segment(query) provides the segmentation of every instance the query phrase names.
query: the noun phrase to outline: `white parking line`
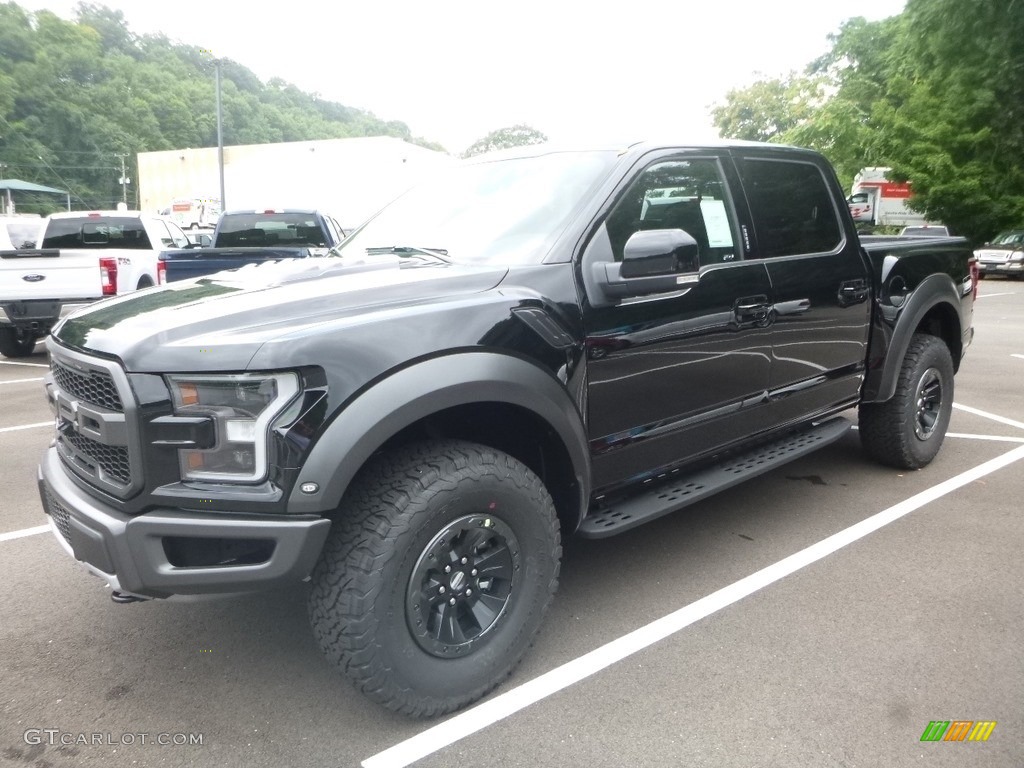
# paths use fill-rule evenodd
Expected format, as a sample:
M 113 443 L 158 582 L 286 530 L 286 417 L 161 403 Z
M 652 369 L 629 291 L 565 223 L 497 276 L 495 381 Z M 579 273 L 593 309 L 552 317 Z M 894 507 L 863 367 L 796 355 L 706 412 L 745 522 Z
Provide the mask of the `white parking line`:
M 989 435 L 972 434 L 964 433 L 956 433 L 948 432 L 945 437 L 955 438 L 972 439 L 977 440 L 1016 443 L 1024 443 L 1024 437 L 1012 437 Z
M 952 407 L 956 409 L 986 418 L 1004 424 L 1015 427 L 1020 429 L 1024 429 L 1024 423 L 993 414 L 971 407 L 954 402 Z
M 1016 295 L 1016 292 L 1007 292 L 987 293 L 983 293 L 979 292 L 977 298 L 984 298 L 1000 296 L 1011 295 Z
M 401 768 L 434 753 L 598 672 L 785 577 L 827 556 L 937 499 L 987 475 L 1024 458 L 1023 445 L 920 493 L 699 600 L 521 685 L 362 761 L 363 768 Z
M 20 365 L 25 366 L 36 367 L 49 368 L 48 364 L 31 363 L 25 362 L 15 361 L 11 361 L 0 361 L 0 365 Z
M 35 378 L 29 378 L 0 381 L 0 385 L 13 384 L 43 381 L 45 377 L 37 377 Z
M 49 525 L 44 525 L 31 528 L 13 531 L 11 532 L 0 534 L 0 542 L 36 535 L 44 533 L 50 530 Z
M 45 427 L 53 427 L 55 421 L 51 420 L 50 421 L 31 424 L 0 428 L 0 433 L 24 430 L 29 429 Z
M 1024 359 L 1024 355 L 1020 354 L 1013 353 L 1009 356 L 1020 359 Z

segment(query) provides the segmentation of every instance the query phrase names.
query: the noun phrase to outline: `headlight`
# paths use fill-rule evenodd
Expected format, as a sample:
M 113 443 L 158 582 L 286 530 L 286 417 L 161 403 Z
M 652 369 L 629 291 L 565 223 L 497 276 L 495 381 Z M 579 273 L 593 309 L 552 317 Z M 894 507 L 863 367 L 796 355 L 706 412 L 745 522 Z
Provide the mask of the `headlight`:
M 182 479 L 212 481 L 249 482 L 262 480 L 267 471 L 267 434 L 270 423 L 283 410 L 299 391 L 298 375 L 291 373 L 275 374 L 201 375 L 173 375 L 167 377 L 176 415 L 210 416 L 215 423 L 216 442 L 213 448 L 202 450 L 190 449 L 178 451 Z

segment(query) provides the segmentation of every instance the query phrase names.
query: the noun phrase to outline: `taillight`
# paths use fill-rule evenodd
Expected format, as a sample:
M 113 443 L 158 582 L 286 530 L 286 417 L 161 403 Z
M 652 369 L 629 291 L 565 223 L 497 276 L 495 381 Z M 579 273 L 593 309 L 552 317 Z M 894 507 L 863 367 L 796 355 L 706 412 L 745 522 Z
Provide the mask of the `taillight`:
M 159 260 L 157 263 L 157 285 L 163 285 L 167 283 L 167 278 L 166 273 L 167 269 L 165 261 Z
M 117 294 L 117 259 L 110 257 L 101 257 L 99 263 L 101 276 L 102 294 L 105 296 L 112 296 Z

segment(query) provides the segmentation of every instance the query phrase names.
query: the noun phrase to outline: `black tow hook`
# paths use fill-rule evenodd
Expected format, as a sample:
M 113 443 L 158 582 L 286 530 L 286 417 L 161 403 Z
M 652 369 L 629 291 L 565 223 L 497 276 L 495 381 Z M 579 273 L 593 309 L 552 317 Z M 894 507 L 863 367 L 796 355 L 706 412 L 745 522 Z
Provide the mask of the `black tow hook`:
M 111 598 L 114 603 L 121 604 L 127 604 L 146 601 L 149 598 L 146 598 L 121 592 L 116 590 L 111 592 Z

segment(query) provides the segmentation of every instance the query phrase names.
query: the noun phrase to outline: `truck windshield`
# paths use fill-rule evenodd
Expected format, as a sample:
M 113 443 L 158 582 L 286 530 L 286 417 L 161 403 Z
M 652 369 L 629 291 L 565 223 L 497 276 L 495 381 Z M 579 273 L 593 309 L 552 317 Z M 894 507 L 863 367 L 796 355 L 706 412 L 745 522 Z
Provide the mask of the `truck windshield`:
M 546 154 L 464 164 L 421 183 L 391 203 L 341 244 L 342 255 L 397 246 L 434 249 L 446 252 L 455 262 L 512 264 L 539 263 L 576 210 L 613 166 L 619 154 L 613 151 L 551 152 Z

